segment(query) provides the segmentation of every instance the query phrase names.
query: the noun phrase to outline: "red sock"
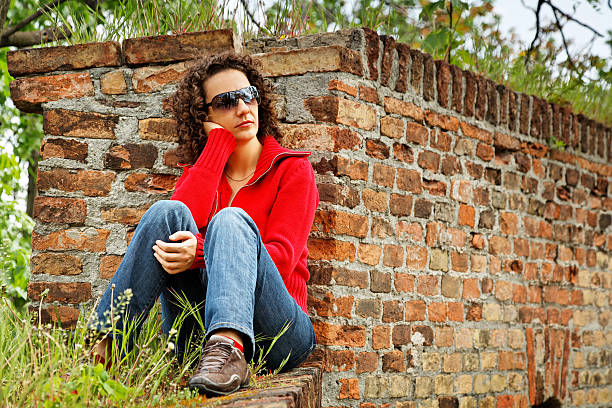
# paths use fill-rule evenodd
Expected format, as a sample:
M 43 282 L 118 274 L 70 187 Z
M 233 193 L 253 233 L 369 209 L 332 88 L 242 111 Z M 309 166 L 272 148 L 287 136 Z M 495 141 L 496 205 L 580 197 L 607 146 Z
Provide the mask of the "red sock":
M 243 350 L 243 346 L 235 340 L 233 338 L 223 335 L 217 335 L 228 339 L 233 343 L 233 346 L 242 352 L 244 352 Z

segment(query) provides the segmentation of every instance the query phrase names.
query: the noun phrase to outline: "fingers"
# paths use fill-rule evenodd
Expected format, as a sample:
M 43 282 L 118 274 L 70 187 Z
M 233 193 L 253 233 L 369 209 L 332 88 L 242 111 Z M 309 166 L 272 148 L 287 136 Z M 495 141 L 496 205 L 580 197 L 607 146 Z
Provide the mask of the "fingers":
M 152 248 L 155 257 L 166 272 L 173 274 L 182 272 L 190 268 L 194 261 L 197 243 L 195 236 L 190 231 L 179 231 L 169 236 L 169 239 L 177 242 L 165 242 L 158 239 Z
M 156 252 L 154 252 L 154 256 L 158 261 L 165 271 L 171 274 L 176 274 L 184 271 L 188 269 L 188 267 L 185 267 L 185 264 L 180 262 L 171 262 L 167 261 L 160 255 Z
M 178 231 L 168 237 L 172 241 L 181 241 L 189 239 L 195 238 L 194 234 L 189 231 Z
M 216 128 L 222 128 L 222 126 L 214 122 L 209 121 L 205 121 L 203 125 L 204 125 L 204 129 L 207 135 L 210 131 Z

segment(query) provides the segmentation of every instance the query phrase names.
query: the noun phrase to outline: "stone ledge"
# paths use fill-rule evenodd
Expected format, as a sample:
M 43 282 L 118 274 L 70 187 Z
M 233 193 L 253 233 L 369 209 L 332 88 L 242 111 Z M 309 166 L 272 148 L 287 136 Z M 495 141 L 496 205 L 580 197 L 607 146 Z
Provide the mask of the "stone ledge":
M 191 401 L 201 403 L 201 406 L 240 407 L 279 408 L 321 408 L 322 368 L 321 362 L 313 362 L 309 360 L 306 364 L 290 371 L 279 375 L 270 380 L 261 379 L 262 388 L 251 388 L 226 396 L 214 398 L 199 397 Z
M 82 44 L 71 46 L 62 46 L 11 51 L 7 52 L 7 62 L 9 73 L 15 77 L 31 74 L 38 74 L 61 70 L 67 71 L 87 68 L 117 66 L 121 65 L 121 47 L 119 42 L 111 42 Z

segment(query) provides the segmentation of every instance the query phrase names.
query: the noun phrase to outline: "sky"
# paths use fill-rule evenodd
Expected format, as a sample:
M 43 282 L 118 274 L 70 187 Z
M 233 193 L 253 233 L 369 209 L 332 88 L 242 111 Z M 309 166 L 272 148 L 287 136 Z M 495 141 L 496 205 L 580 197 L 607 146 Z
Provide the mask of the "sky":
M 501 17 L 501 32 L 507 32 L 512 28 L 526 44 L 530 43 L 535 32 L 536 21 L 534 13 L 527 8 L 535 9 L 538 0 L 497 0 L 494 4 L 494 9 Z M 607 37 L 607 31 L 612 29 L 612 10 L 608 7 L 607 0 L 600 0 L 600 11 L 595 10 L 586 0 L 557 0 L 553 3 L 560 9 L 577 19 L 591 26 Z M 605 43 L 605 39 L 598 39 L 592 42 L 593 34 L 589 30 L 571 21 L 564 29 L 567 38 L 573 41 L 574 45 L 570 46 L 570 50 L 580 50 L 593 44 L 592 52 L 598 55 L 609 58 L 611 54 L 610 46 Z M 542 14 L 548 23 L 553 21 L 553 15 L 549 7 L 543 5 Z M 578 5 L 574 11 L 573 5 Z

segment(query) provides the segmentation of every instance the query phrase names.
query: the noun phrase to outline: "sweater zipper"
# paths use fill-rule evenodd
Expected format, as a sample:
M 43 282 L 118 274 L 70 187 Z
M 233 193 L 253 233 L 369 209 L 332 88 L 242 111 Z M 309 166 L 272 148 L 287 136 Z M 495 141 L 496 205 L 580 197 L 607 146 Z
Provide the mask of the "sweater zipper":
M 253 182 L 246 184 L 238 189 L 234 195 L 234 196 L 230 202 L 228 203 L 228 207 L 230 207 L 232 203 L 235 199 L 237 195 L 240 191 L 243 188 L 254 184 L 266 174 L 270 171 L 276 160 L 281 156 L 285 155 L 289 155 L 290 156 L 295 154 L 293 153 L 288 152 L 284 152 L 278 154 L 273 158 L 269 167 L 256 179 Z M 296 155 L 296 157 L 300 157 L 298 156 Z

